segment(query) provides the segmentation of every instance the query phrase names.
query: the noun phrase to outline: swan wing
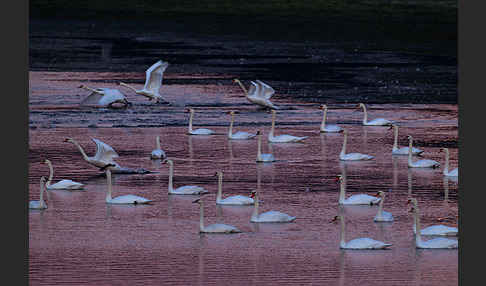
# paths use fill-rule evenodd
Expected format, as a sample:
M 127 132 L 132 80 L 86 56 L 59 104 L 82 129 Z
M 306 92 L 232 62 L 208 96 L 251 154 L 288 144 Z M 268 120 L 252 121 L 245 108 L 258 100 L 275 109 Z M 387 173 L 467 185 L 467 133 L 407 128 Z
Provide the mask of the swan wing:
M 93 138 L 92 139 L 96 145 L 97 149 L 94 157 L 98 160 L 100 161 L 107 162 L 112 162 L 114 157 L 115 158 L 120 157 L 117 153 L 112 147 L 105 143 L 97 139 Z
M 205 226 L 202 232 L 209 233 L 237 233 L 241 232 L 239 229 L 233 226 L 225 224 L 221 224 L 217 223 L 219 224 L 212 224 L 208 226 Z
M 251 84 L 249 88 L 247 96 L 252 97 L 258 97 L 259 92 L 260 90 L 260 86 L 254 82 L 252 81 L 250 81 Z
M 284 134 L 282 135 L 274 136 L 268 141 L 279 143 L 283 143 L 298 142 L 308 138 L 308 136 L 300 137 L 295 136 L 291 135 Z
M 155 159 L 166 158 L 166 156 L 165 152 L 161 149 L 156 149 L 151 152 L 151 158 Z
M 44 204 L 40 204 L 42 203 L 39 201 L 30 201 L 29 204 L 29 209 L 44 209 L 48 207 Z
M 385 243 L 381 241 L 376 240 L 369 238 L 359 238 L 348 241 L 347 243 L 346 243 L 344 248 L 349 249 L 383 249 L 388 247 L 392 245 L 392 244 Z
M 104 95 L 97 92 L 93 92 L 85 98 L 80 102 L 80 105 L 100 105 L 100 101 L 104 96 Z
M 459 229 L 455 227 L 451 227 L 443 225 L 433 225 L 425 228 L 421 229 L 421 235 L 449 235 L 453 236 L 457 234 L 458 230 Z
M 146 70 L 146 79 L 144 87 L 144 89 L 148 90 L 154 93 L 154 94 L 158 94 L 158 92 L 162 84 L 163 74 L 167 67 L 168 67 L 168 63 L 161 60 L 160 60 L 154 64 Z
M 191 195 L 196 195 L 208 193 L 208 191 L 203 188 L 199 186 L 192 185 L 188 185 L 186 186 L 182 186 L 176 189 L 171 192 L 172 194 Z
M 258 222 L 289 222 L 294 221 L 296 217 L 291 216 L 287 214 L 277 211 L 268 211 L 258 215 Z
M 231 139 L 250 139 L 256 136 L 256 134 L 252 134 L 247 132 L 239 131 L 231 135 Z
M 360 153 L 349 153 L 342 156 L 340 154 L 340 159 L 343 160 L 348 160 L 352 161 L 357 160 L 370 160 L 374 158 L 374 156 Z
M 458 168 L 456 168 L 454 169 L 448 173 L 447 172 L 447 176 L 456 177 L 458 176 Z
M 368 205 L 373 204 L 377 204 L 382 199 L 376 197 L 365 194 L 356 194 L 358 195 L 353 195 L 344 200 L 344 204 L 364 204 Z
M 275 160 L 275 158 L 273 154 L 266 153 L 264 154 L 260 154 L 260 156 L 257 161 L 260 162 L 274 162 Z
M 73 190 L 82 189 L 84 186 L 84 184 L 72 181 L 73 180 L 66 179 L 64 179 L 60 181 L 47 187 L 47 189 L 64 189 Z
M 259 80 L 256 80 L 256 82 L 260 85 L 261 89 L 259 93 L 259 97 L 260 96 L 266 99 L 270 99 L 273 95 L 275 92 L 275 91 L 272 87 L 265 83 Z
M 231 196 L 221 200 L 216 204 L 236 205 L 250 205 L 254 204 L 254 200 L 251 198 L 246 196 L 236 195 L 235 196 Z
M 139 196 L 133 195 L 122 195 L 124 196 L 120 196 L 113 198 L 110 202 L 110 203 L 115 204 L 145 204 L 150 202 L 152 201 Z
M 214 133 L 214 131 L 209 129 L 204 128 L 200 128 L 195 130 L 194 130 L 189 134 L 196 135 L 210 135 Z
M 391 125 L 393 122 L 387 119 L 381 118 L 377 118 L 367 122 L 366 125 L 382 126 L 387 125 Z
M 418 243 L 417 248 L 458 248 L 458 241 L 456 240 L 437 237 L 439 238 L 434 238 L 427 241 L 422 241 L 419 245 Z

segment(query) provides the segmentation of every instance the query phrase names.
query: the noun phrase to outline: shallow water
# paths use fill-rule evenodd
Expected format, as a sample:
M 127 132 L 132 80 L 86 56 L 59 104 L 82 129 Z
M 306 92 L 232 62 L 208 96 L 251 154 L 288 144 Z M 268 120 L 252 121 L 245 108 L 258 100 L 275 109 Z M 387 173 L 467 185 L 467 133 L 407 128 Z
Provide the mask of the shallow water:
M 393 132 L 385 127 L 365 127 L 359 124 L 363 113 L 356 109 L 356 104 L 329 105 L 328 121 L 349 129 L 347 152 L 360 152 L 377 156 L 373 161 L 341 163 L 338 158 L 343 138 L 342 134 L 319 134 L 319 126 L 322 114 L 317 104 L 276 101 L 283 109 L 277 113 L 276 133 L 310 137 L 300 144 L 269 144 L 264 136 L 263 152 L 272 152 L 278 161 L 274 163 L 255 164 L 257 140 L 228 141 L 225 135 L 230 117 L 224 112 L 234 109 L 239 111 L 235 118 L 235 130 L 251 131 L 262 130 L 266 136 L 270 128 L 271 115 L 247 103 L 235 84 L 218 86 L 192 85 L 185 90 L 184 100 L 177 101 L 183 87 L 175 85 L 166 86 L 167 100 L 178 103 L 173 105 L 150 105 L 143 97 L 128 95 L 134 105 L 128 109 L 117 110 L 78 108 L 76 103 L 88 93 L 74 88 L 93 75 L 83 74 L 31 72 L 29 140 L 29 199 L 39 199 L 39 177 L 50 175 L 47 166 L 41 163 L 45 157 L 53 161 L 54 181 L 66 178 L 85 183 L 85 191 L 49 191 L 47 198 L 48 210 L 29 212 L 29 277 L 31 285 L 142 284 L 173 284 L 186 285 L 231 284 L 244 285 L 254 284 L 399 285 L 458 285 L 458 250 L 419 250 L 415 249 L 412 219 L 405 202 L 410 195 L 418 199 L 423 225 L 436 224 L 439 217 L 448 217 L 445 224 L 457 226 L 457 182 L 443 180 L 441 170 L 408 170 L 406 157 L 391 156 Z M 369 118 L 384 117 L 399 122 L 399 146 L 407 145 L 406 135 L 413 135 L 425 158 L 445 162 L 439 147 L 449 147 L 452 167 L 457 167 L 457 105 L 369 104 Z M 113 147 L 121 156 L 115 160 L 125 167 L 141 167 L 157 172 L 144 175 L 113 175 L 114 195 L 135 194 L 155 200 L 151 206 L 112 206 L 105 204 L 106 180 L 97 169 L 84 161 L 74 144 L 62 142 L 65 137 L 75 138 L 90 156 L 95 153 L 95 146 L 90 137 L 99 139 Z M 199 205 L 191 203 L 197 196 L 167 196 L 168 165 L 148 159 L 159 134 L 162 148 L 174 162 L 174 185 L 196 184 L 207 188 L 211 193 L 203 197 L 206 224 L 221 222 L 239 227 L 244 233 L 231 235 L 199 235 Z M 217 178 L 213 175 L 218 169 L 224 172 L 223 195 L 246 195 L 258 188 L 262 202 L 260 211 L 278 210 L 298 217 L 295 222 L 284 224 L 255 224 L 249 222 L 253 207 L 216 207 Z M 388 190 L 384 209 L 394 214 L 394 223 L 373 223 L 377 206 L 348 206 L 340 209 L 337 204 L 339 184 L 333 179 L 344 172 L 347 178 L 347 195 L 364 192 L 370 194 Z M 390 250 L 366 251 L 343 251 L 339 249 L 339 224 L 329 222 L 336 214 L 344 214 L 346 222 L 346 240 L 366 236 L 393 244 Z M 185 109 L 188 104 L 196 107 L 194 126 L 214 129 L 219 135 L 197 137 L 186 135 L 188 116 Z M 111 79 L 118 74 L 104 74 Z

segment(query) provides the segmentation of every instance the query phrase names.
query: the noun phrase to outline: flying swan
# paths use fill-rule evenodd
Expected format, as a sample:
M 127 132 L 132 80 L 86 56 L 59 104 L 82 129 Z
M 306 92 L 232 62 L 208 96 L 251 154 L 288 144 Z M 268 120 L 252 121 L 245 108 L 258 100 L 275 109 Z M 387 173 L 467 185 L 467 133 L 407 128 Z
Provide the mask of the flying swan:
M 199 195 L 208 193 L 208 191 L 203 188 L 199 186 L 192 185 L 188 185 L 179 187 L 176 189 L 173 188 L 173 162 L 171 159 L 167 159 L 163 162 L 169 164 L 169 173 L 168 194 L 171 195 Z
M 53 167 L 51 161 L 47 159 L 45 159 L 44 164 L 47 164 L 49 168 L 50 172 L 49 177 L 46 183 L 46 186 L 47 190 L 57 190 L 61 189 L 66 190 L 77 190 L 82 189 L 84 188 L 84 184 L 73 181 L 68 179 L 64 179 L 56 183 L 51 185 L 51 183 L 53 176 Z
M 299 137 L 291 135 L 284 134 L 282 135 L 274 136 L 275 124 L 276 115 L 276 111 L 272 109 L 272 121 L 271 130 L 269 134 L 268 133 L 268 138 L 269 142 L 276 143 L 293 143 L 300 142 L 309 137 L 307 136 Z
M 126 107 L 132 104 L 127 99 L 118 89 L 106 88 L 98 88 L 94 89 L 80 84 L 79 88 L 85 89 L 93 92 L 80 102 L 80 105 L 84 106 L 88 106 L 93 105 L 99 107 L 120 108 L 114 104 L 118 103 L 124 105 L 121 107 Z
M 227 234 L 232 233 L 242 233 L 239 229 L 235 227 L 230 225 L 217 223 L 218 224 L 212 224 L 208 226 L 204 226 L 204 209 L 203 202 L 201 199 L 197 199 L 192 203 L 198 203 L 200 207 L 200 233 L 223 233 Z
M 368 126 L 388 126 L 392 124 L 393 122 L 387 119 L 381 118 L 377 118 L 370 121 L 367 121 L 367 112 L 366 107 L 363 103 L 359 103 L 359 104 L 358 108 L 362 108 L 364 112 L 364 116 L 363 119 L 362 124 Z
M 351 240 L 347 242 L 345 240 L 345 226 L 344 217 L 341 215 L 335 217 L 330 221 L 335 223 L 339 218 L 341 227 L 340 230 L 340 249 L 368 249 L 373 250 L 382 249 L 386 249 L 393 245 L 391 244 L 369 238 L 358 238 Z
M 40 179 L 40 195 L 39 200 L 37 200 L 29 201 L 29 209 L 33 209 L 40 210 L 47 209 L 47 205 L 43 199 L 43 194 L 45 190 L 45 187 L 46 179 L 43 175 Z
M 245 88 L 239 79 L 234 79 L 233 82 L 238 83 L 241 88 L 244 92 L 247 100 L 264 108 L 277 109 L 279 108 L 271 102 L 270 99 L 276 91 L 273 88 L 259 80 L 256 80 L 256 83 L 252 81 L 249 90 Z

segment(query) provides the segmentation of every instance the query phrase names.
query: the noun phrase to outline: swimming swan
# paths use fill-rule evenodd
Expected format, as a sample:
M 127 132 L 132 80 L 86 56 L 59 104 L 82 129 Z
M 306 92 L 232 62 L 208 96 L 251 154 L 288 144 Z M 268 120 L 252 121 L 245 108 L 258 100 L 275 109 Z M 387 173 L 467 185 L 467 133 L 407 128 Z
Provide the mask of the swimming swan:
M 258 136 L 258 141 L 257 146 L 258 146 L 256 162 L 260 163 L 261 162 L 274 162 L 275 160 L 275 158 L 273 154 L 269 153 L 261 153 L 261 147 L 262 135 L 260 131 L 257 131 L 256 135 Z
M 222 188 L 223 172 L 221 171 L 217 171 L 216 174 L 218 177 L 218 190 L 216 200 L 216 204 L 223 205 L 250 205 L 254 204 L 254 199 L 246 196 L 238 195 L 231 196 L 226 198 L 222 199 Z
M 345 161 L 349 161 L 366 160 L 370 160 L 374 158 L 374 156 L 360 153 L 350 153 L 346 154 L 347 136 L 348 132 L 346 128 L 343 131 L 344 135 L 344 139 L 342 147 L 342 149 L 339 156 L 340 160 Z
M 29 201 L 29 209 L 33 209 L 42 210 L 47 208 L 47 206 L 44 200 L 43 199 L 43 194 L 45 190 L 45 187 L 46 179 L 43 175 L 40 179 L 40 196 L 38 201 L 34 200 L 33 201 Z
M 162 84 L 163 74 L 169 64 L 160 60 L 154 64 L 146 70 L 146 78 L 145 83 L 143 89 L 138 90 L 131 86 L 122 82 L 119 83 L 120 85 L 131 89 L 137 94 L 144 95 L 142 96 L 148 97 L 149 100 L 153 100 L 157 103 L 161 101 L 164 102 L 168 102 L 163 99 L 159 92 L 160 88 Z
M 379 191 L 378 194 L 379 195 L 381 199 L 379 203 L 378 211 L 374 218 L 374 221 L 377 222 L 391 222 L 394 220 L 393 215 L 389 212 L 383 210 L 383 206 L 385 198 L 385 194 L 383 191 Z
M 201 199 L 197 199 L 192 203 L 198 203 L 200 207 L 200 233 L 241 233 L 241 231 L 237 228 L 233 226 L 225 224 L 212 224 L 208 226 L 204 226 L 204 211 L 203 202 Z
M 444 225 L 433 225 L 425 228 L 421 229 L 421 235 L 425 235 L 429 236 L 433 235 L 438 236 L 457 236 L 458 230 L 459 229 L 455 227 L 451 227 Z M 414 215 L 419 216 L 417 200 L 414 198 L 410 198 L 407 202 L 413 204 Z M 417 220 L 414 220 L 413 229 L 415 235 L 417 232 L 418 227 L 416 221 Z
M 276 143 L 291 143 L 300 142 L 307 138 L 308 138 L 308 136 L 300 137 L 284 134 L 285 135 L 274 136 L 275 122 L 276 115 L 276 111 L 272 109 L 272 121 L 271 130 L 269 134 L 268 133 L 268 138 L 269 142 Z
M 320 132 L 330 132 L 328 133 L 334 132 L 332 133 L 338 132 L 342 132 L 343 130 L 340 126 L 332 124 L 327 124 L 326 126 L 327 108 L 328 110 L 327 105 L 323 104 L 324 105 L 320 105 L 319 109 L 323 110 L 323 114 L 322 121 L 320 127 Z
M 106 88 L 98 88 L 94 89 L 81 84 L 79 87 L 93 92 L 80 102 L 80 105 L 84 106 L 93 105 L 100 107 L 119 108 L 113 104 L 120 103 L 124 106 L 121 107 L 126 107 L 132 104 L 125 97 L 118 89 Z
M 373 196 L 365 194 L 361 194 L 351 195 L 351 196 L 347 198 L 345 197 L 346 193 L 345 189 L 346 187 L 346 180 L 345 176 L 339 175 L 335 178 L 337 179 L 335 180 L 340 182 L 340 190 L 338 203 L 341 205 L 373 205 L 378 203 L 382 200 L 376 196 Z
M 228 138 L 232 140 L 245 140 L 254 138 L 257 135 L 255 134 L 254 134 L 242 131 L 239 131 L 233 134 L 233 130 L 234 116 L 235 112 L 233 111 L 229 111 L 230 116 L 231 114 L 231 119 L 230 126 L 228 132 Z
M 46 186 L 47 190 L 57 190 L 61 189 L 68 190 L 76 190 L 83 189 L 84 185 L 84 184 L 73 181 L 68 179 L 64 179 L 56 183 L 51 185 L 51 183 L 53 176 L 53 167 L 51 161 L 47 159 L 45 159 L 44 164 L 47 164 L 49 168 L 50 172 L 50 174 L 48 179 L 46 183 Z
M 106 173 L 107 183 L 108 186 L 105 201 L 108 204 L 147 204 L 151 202 L 153 202 L 152 201 L 143 197 L 129 194 L 130 195 L 124 195 L 113 198 L 112 197 L 112 185 L 111 172 L 110 167 L 113 167 L 113 164 L 108 164 L 102 169 L 104 169 Z
M 412 159 L 412 148 L 413 148 L 412 144 L 413 139 L 412 136 L 408 135 L 409 142 L 408 167 L 411 168 L 437 168 L 441 165 L 436 161 L 428 159 L 423 159 L 413 162 Z
M 339 218 L 341 227 L 340 230 L 340 249 L 368 249 L 372 250 L 381 249 L 386 249 L 393 245 L 391 244 L 369 238 L 358 238 L 351 240 L 347 242 L 345 240 L 345 226 L 344 217 L 341 215 L 335 217 L 330 221 L 335 223 Z
M 392 155 L 408 155 L 409 151 L 409 147 L 404 147 L 398 148 L 398 125 L 394 124 L 391 125 L 390 129 L 393 128 L 394 130 L 394 143 L 392 149 Z M 413 147 L 412 147 L 412 155 L 419 155 L 423 153 L 425 151 L 417 148 Z
M 387 119 L 381 118 L 377 118 L 370 121 L 367 121 L 367 112 L 366 107 L 363 103 L 359 103 L 359 104 L 358 108 L 362 108 L 364 112 L 364 116 L 363 119 L 362 124 L 368 126 L 388 126 L 392 124 L 393 122 Z
M 238 83 L 241 88 L 244 92 L 246 97 L 249 102 L 253 103 L 265 108 L 278 109 L 278 107 L 271 102 L 270 99 L 276 91 L 267 84 L 263 83 L 262 81 L 256 80 L 256 83 L 252 81 L 249 90 L 245 88 L 239 79 L 234 79 L 233 82 Z
M 169 173 L 168 194 L 171 195 L 199 195 L 208 193 L 208 191 L 203 188 L 199 186 L 192 185 L 188 185 L 179 187 L 176 189 L 173 188 L 173 162 L 171 159 L 167 159 L 163 162 L 169 164 Z
M 187 110 L 186 111 L 186 112 L 190 112 L 189 124 L 188 129 L 188 135 L 209 135 L 214 134 L 214 131 L 209 129 L 203 128 L 199 128 L 195 130 L 193 130 L 193 126 L 192 123 L 195 110 L 191 108 Z
M 251 196 L 255 201 L 254 205 L 254 209 L 251 217 L 250 222 L 263 223 L 269 223 L 276 222 L 274 223 L 286 222 L 290 222 L 295 221 L 296 217 L 277 211 L 269 211 L 259 214 L 258 215 L 258 210 L 259 204 L 258 195 L 256 191 L 252 191 Z
M 458 177 L 458 168 L 456 168 L 451 171 L 449 171 L 449 149 L 447 148 L 440 148 L 442 149 L 440 150 L 445 152 L 445 161 L 443 173 L 445 176 L 454 177 Z
M 151 153 L 150 158 L 153 159 L 165 159 L 166 157 L 166 153 L 161 149 L 160 140 L 160 136 L 156 136 L 156 149 L 154 149 Z

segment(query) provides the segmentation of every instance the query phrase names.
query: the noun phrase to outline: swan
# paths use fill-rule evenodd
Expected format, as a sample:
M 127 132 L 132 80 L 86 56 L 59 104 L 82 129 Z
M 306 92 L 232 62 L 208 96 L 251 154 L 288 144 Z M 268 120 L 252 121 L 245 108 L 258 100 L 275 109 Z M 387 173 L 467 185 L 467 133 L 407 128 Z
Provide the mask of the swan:
M 245 88 L 239 79 L 234 79 L 233 82 L 238 83 L 242 90 L 243 90 L 248 101 L 252 103 L 256 104 L 265 108 L 276 109 L 280 109 L 270 101 L 270 99 L 276 91 L 273 88 L 259 80 L 256 80 L 256 83 L 252 81 L 249 90 Z
M 228 132 L 228 137 L 229 139 L 238 140 L 245 140 L 254 138 L 257 135 L 255 134 L 249 133 L 247 132 L 239 131 L 233 134 L 233 130 L 234 116 L 235 112 L 233 111 L 229 111 L 230 116 L 231 114 L 231 119 L 230 126 Z
M 327 105 L 323 104 L 324 105 L 320 105 L 319 109 L 323 110 L 323 116 L 320 128 L 320 132 L 342 132 L 343 130 L 340 126 L 332 124 L 327 124 L 326 126 L 327 108 L 328 110 Z
M 51 185 L 51 183 L 53 176 L 53 167 L 51 161 L 47 159 L 45 159 L 44 164 L 48 165 L 50 170 L 50 174 L 48 179 L 46 183 L 46 189 L 49 190 L 56 190 L 60 189 L 71 190 L 76 190 L 83 189 L 84 185 L 84 184 L 73 181 L 68 179 L 64 179 L 56 183 Z
M 42 210 L 47 208 L 47 206 L 44 200 L 43 199 L 43 194 L 45 190 L 45 187 L 46 179 L 43 175 L 40 179 L 40 196 L 38 201 L 34 200 L 33 201 L 29 201 L 29 209 L 33 209 Z
M 364 112 L 364 116 L 363 119 L 362 124 L 368 126 L 388 126 L 392 124 L 393 122 L 387 119 L 381 118 L 377 118 L 370 121 L 367 121 L 367 112 L 366 107 L 363 103 L 359 103 L 359 104 L 358 108 L 362 108 Z
M 80 102 L 80 105 L 84 106 L 91 105 L 95 105 L 101 107 L 118 108 L 113 104 L 119 103 L 123 104 L 124 108 L 132 104 L 126 99 L 126 98 L 118 89 L 104 88 L 98 88 L 94 89 L 80 84 L 79 88 L 85 89 L 93 92 Z
M 258 142 L 257 146 L 258 146 L 256 162 L 272 162 L 276 161 L 274 155 L 270 153 L 261 153 L 261 147 L 262 135 L 260 131 L 257 131 L 256 135 L 258 136 Z
M 350 153 L 346 154 L 347 136 L 348 132 L 346 128 L 343 131 L 344 135 L 344 139 L 342 147 L 342 149 L 339 156 L 340 160 L 345 161 L 368 160 L 370 160 L 374 158 L 374 156 L 360 153 Z
M 391 244 L 369 238 L 358 238 L 345 242 L 345 226 L 344 217 L 341 215 L 335 217 L 330 221 L 335 223 L 339 218 L 341 227 L 340 230 L 340 249 L 368 249 L 372 250 L 381 249 L 386 249 L 393 245 Z
M 408 155 L 409 151 L 409 147 L 404 147 L 398 148 L 398 125 L 394 124 L 391 125 L 390 129 L 393 128 L 394 130 L 394 141 L 392 149 L 392 155 Z M 420 155 L 425 151 L 414 147 L 412 147 L 412 155 Z
M 173 188 L 173 162 L 171 159 L 167 159 L 163 162 L 169 164 L 169 173 L 168 194 L 171 195 L 199 195 L 208 193 L 208 191 L 203 188 L 199 186 L 192 185 L 188 185 L 179 187 L 176 189 Z
M 451 227 L 444 225 L 433 225 L 419 230 L 421 235 L 425 235 L 432 236 L 430 235 L 441 236 L 457 236 L 458 230 L 459 229 L 455 227 Z M 416 199 L 414 198 L 410 198 L 409 200 L 408 198 L 408 203 L 412 203 L 414 205 L 412 205 L 414 212 L 415 210 L 414 215 L 418 217 L 419 216 L 418 211 L 418 204 Z M 413 229 L 414 233 L 416 234 L 419 227 L 417 223 L 418 220 L 419 222 L 419 218 L 418 218 L 414 220 Z
M 277 211 L 269 211 L 259 214 L 258 211 L 259 204 L 258 195 L 256 191 L 252 191 L 251 196 L 255 200 L 254 205 L 254 209 L 251 217 L 250 222 L 263 223 L 268 223 L 277 222 L 275 223 L 284 222 L 291 222 L 295 220 L 296 218 L 295 216 L 291 216 L 287 214 Z
M 449 171 L 449 149 L 447 148 L 440 148 L 442 149 L 440 150 L 445 152 L 445 163 L 443 173 L 445 176 L 454 177 L 458 177 L 458 168 L 456 168 L 451 171 Z
M 335 178 L 337 179 L 335 180 L 340 182 L 340 188 L 339 199 L 338 203 L 341 205 L 373 205 L 378 203 L 382 200 L 376 196 L 373 196 L 365 194 L 359 194 L 353 195 L 347 198 L 345 198 L 346 193 L 345 188 L 346 190 L 346 180 L 345 176 L 339 175 Z
M 231 196 L 224 199 L 222 199 L 222 188 L 223 172 L 221 171 L 217 171 L 215 175 L 219 176 L 218 177 L 218 190 L 216 200 L 216 204 L 223 205 L 250 205 L 254 204 L 254 199 L 246 196 L 238 195 Z
M 203 128 L 199 128 L 195 130 L 192 129 L 192 123 L 195 110 L 191 108 L 187 110 L 186 111 L 186 112 L 190 112 L 189 124 L 188 131 L 187 135 L 209 135 L 214 134 L 214 131 L 209 129 Z
M 385 198 L 385 194 L 383 191 L 379 191 L 378 194 L 379 195 L 381 199 L 379 203 L 378 211 L 374 219 L 375 222 L 391 222 L 394 220 L 393 215 L 389 212 L 383 211 L 383 206 Z
M 458 248 L 458 240 L 449 239 L 441 237 L 434 238 L 426 241 L 422 241 L 421 235 L 425 234 L 421 229 L 419 214 L 419 210 L 417 206 L 416 198 L 412 198 L 408 200 L 413 202 L 413 206 L 412 209 L 414 213 L 414 225 L 416 225 L 416 231 L 415 238 L 416 248 L 435 249 L 454 249 Z
M 146 70 L 146 78 L 145 83 L 143 89 L 138 90 L 131 86 L 122 82 L 119 83 L 120 85 L 131 89 L 137 94 L 144 95 L 142 96 L 148 97 L 149 100 L 155 100 L 156 103 L 161 102 L 159 101 L 168 102 L 163 99 L 159 92 L 160 88 L 162 84 L 163 74 L 168 66 L 168 62 L 163 62 L 161 59 L 154 64 Z
M 203 202 L 201 199 L 197 199 L 192 202 L 194 203 L 198 203 L 200 207 L 200 233 L 242 233 L 239 229 L 235 227 L 230 225 L 217 223 L 218 224 L 212 224 L 208 226 L 204 226 L 204 211 Z
M 413 162 L 412 159 L 412 148 L 413 140 L 412 136 L 408 135 L 409 142 L 408 167 L 411 168 L 437 168 L 441 165 L 436 161 L 428 159 L 423 159 Z
M 108 164 L 103 168 L 102 169 L 106 171 L 107 184 L 108 186 L 105 201 L 108 204 L 147 204 L 153 201 L 148 199 L 147 199 L 143 197 L 129 194 L 130 195 L 124 195 L 113 198 L 112 197 L 112 185 L 111 172 L 110 167 L 111 167 L 115 166 L 112 164 Z
M 284 134 L 285 135 L 274 136 L 276 112 L 275 110 L 272 110 L 272 121 L 271 130 L 269 134 L 268 133 L 268 138 L 269 142 L 276 143 L 291 143 L 300 142 L 309 137 L 307 136 L 300 137 Z
M 165 159 L 166 157 L 166 153 L 161 149 L 160 140 L 160 136 L 156 136 L 156 149 L 154 149 L 151 153 L 150 158 L 153 159 Z

